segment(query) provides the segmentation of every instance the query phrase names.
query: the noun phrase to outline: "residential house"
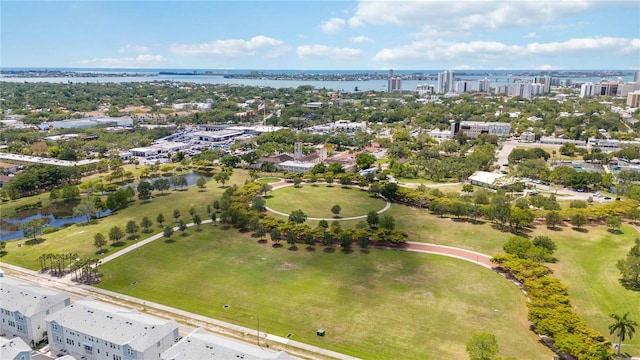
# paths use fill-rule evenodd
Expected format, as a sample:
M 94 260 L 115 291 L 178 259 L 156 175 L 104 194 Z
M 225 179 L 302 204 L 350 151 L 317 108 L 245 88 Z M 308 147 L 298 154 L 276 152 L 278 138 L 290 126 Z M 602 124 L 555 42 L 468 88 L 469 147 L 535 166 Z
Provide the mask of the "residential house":
M 32 360 L 31 351 L 32 351 L 31 347 L 20 338 L 16 337 L 9 339 L 0 336 L 0 359 L 5 360 Z

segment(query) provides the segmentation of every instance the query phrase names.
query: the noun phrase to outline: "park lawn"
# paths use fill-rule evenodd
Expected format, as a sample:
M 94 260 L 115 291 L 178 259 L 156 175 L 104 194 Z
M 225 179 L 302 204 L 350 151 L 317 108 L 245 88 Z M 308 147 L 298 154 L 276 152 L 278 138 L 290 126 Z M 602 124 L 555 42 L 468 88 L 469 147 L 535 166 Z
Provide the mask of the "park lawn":
M 267 183 L 267 184 L 280 182 L 281 180 L 281 178 L 275 177 L 265 177 L 255 180 L 255 182 L 260 183 Z
M 25 245 L 23 239 L 8 241 L 6 248 L 7 254 L 1 258 L 3 262 L 6 262 L 34 270 L 40 270 L 40 265 L 37 259 L 41 254 L 50 253 L 76 253 L 81 257 L 98 257 L 96 253 L 98 249 L 93 245 L 95 233 L 101 233 L 108 239 L 109 230 L 114 226 L 120 226 L 124 231 L 127 222 L 133 220 L 139 224 L 141 219 L 146 216 L 154 223 L 151 234 L 137 233 L 141 239 L 161 231 L 156 222 L 156 218 L 159 213 L 163 213 L 165 220 L 165 224 L 173 224 L 173 210 L 178 209 L 182 219 L 190 223 L 189 210 L 193 207 L 204 221 L 209 218 L 206 211 L 207 205 L 212 205 L 213 201 L 220 198 L 224 190 L 231 184 L 243 184 L 248 178 L 247 172 L 242 170 L 236 170 L 224 188 L 219 184 L 213 181 L 208 181 L 204 191 L 199 191 L 198 187 L 191 187 L 186 190 L 168 191 L 163 195 L 154 191 L 154 200 L 143 202 L 139 200 L 134 201 L 126 208 L 118 211 L 114 214 L 97 220 L 95 224 L 79 224 L 64 228 L 54 233 L 38 236 L 46 241 L 36 245 Z M 121 249 L 113 246 L 107 244 L 108 254 Z M 135 244 L 135 240 L 127 240 L 125 236 L 124 246 L 129 246 Z
M 373 210 L 377 211 L 382 210 L 385 206 L 384 199 L 371 197 L 369 193 L 354 187 L 343 187 L 338 185 L 328 186 L 323 184 L 314 186 L 314 185 L 303 184 L 298 188 L 290 186 L 275 190 L 270 192 L 267 201 L 267 206 L 273 209 L 288 214 L 295 210 L 300 209 L 309 217 L 322 218 L 333 218 L 334 214 L 330 210 L 336 204 L 340 206 L 341 210 L 339 216 L 344 218 L 358 216 L 366 216 L 369 211 Z
M 465 345 L 473 332 L 489 332 L 495 334 L 500 346 L 500 355 L 526 359 L 549 359 L 551 354 L 527 328 L 525 297 L 515 286 L 496 273 L 467 262 L 440 256 L 398 251 L 373 249 L 367 254 L 360 253 L 324 252 L 318 245 L 316 251 L 310 252 L 301 247 L 297 252 L 257 243 L 256 239 L 232 230 L 224 230 L 206 225 L 201 232 L 190 230 L 186 238 L 174 234 L 175 244 L 158 240 L 101 266 L 103 280 L 98 287 L 137 297 L 252 328 L 256 326 L 256 316 L 260 319 L 261 330 L 281 337 L 293 333 L 292 339 L 367 359 L 417 359 L 432 358 L 467 359 Z M 326 337 L 315 336 L 318 328 L 326 329 Z
M 610 335 L 607 327 L 611 322 L 609 314 L 614 313 L 622 315 L 626 312 L 630 312 L 629 316 L 640 324 L 640 293 L 624 289 L 618 281 L 620 275 L 616 265 L 617 261 L 625 258 L 635 239 L 639 236 L 638 231 L 631 226 L 625 224 L 621 229 L 623 234 L 611 234 L 605 226 L 587 226 L 588 233 L 577 232 L 568 227 L 563 227 L 561 231 L 552 231 L 540 226 L 536 231 L 535 235 L 548 235 L 556 242 L 558 249 L 554 255 L 559 259 L 558 263 L 548 265 L 568 288 L 571 301 L 576 308 L 576 312 L 586 320 L 588 324 L 604 334 L 616 344 L 618 340 Z M 636 356 L 640 356 L 640 337 L 636 335 L 633 339 L 623 342 L 623 350 Z
M 38 201 L 42 201 L 42 206 L 28 211 L 38 212 L 38 211 L 48 207 L 53 203 L 49 198 L 50 192 L 45 192 L 37 195 L 13 200 L 2 201 L 0 204 L 0 218 L 10 218 L 15 216 L 15 209 L 20 206 L 37 203 Z

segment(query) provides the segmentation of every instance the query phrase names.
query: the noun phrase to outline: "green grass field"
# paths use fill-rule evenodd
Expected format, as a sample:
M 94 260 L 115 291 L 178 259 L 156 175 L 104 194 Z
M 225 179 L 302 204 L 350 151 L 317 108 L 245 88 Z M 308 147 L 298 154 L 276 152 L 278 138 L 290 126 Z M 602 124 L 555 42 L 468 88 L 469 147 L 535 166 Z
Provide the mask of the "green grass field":
M 618 282 L 620 276 L 616 265 L 617 261 L 624 258 L 633 244 L 634 239 L 640 237 L 636 229 L 625 224 L 622 228 L 622 234 L 613 234 L 607 231 L 604 226 L 596 227 L 587 227 L 588 233 L 581 233 L 565 227 L 559 232 L 540 228 L 535 233 L 550 236 L 559 245 L 555 255 L 560 261 L 550 265 L 554 272 L 569 289 L 570 298 L 578 314 L 587 320 L 588 324 L 604 334 L 610 339 L 614 341 L 607 328 L 611 321 L 608 315 L 612 313 L 623 314 L 629 311 L 631 318 L 640 324 L 640 292 L 635 292 L 624 289 Z M 640 337 L 636 334 L 633 339 L 624 341 L 623 350 L 640 357 Z
M 173 210 L 178 209 L 181 214 L 181 218 L 190 223 L 189 210 L 193 207 L 203 220 L 208 219 L 206 211 L 207 205 L 211 205 L 214 200 L 219 199 L 224 189 L 217 183 L 209 180 L 204 191 L 198 191 L 198 187 L 191 187 L 184 191 L 167 191 L 162 197 L 155 191 L 153 200 L 145 202 L 137 200 L 124 209 L 112 215 L 98 220 L 96 224 L 87 225 L 81 224 L 62 229 L 54 233 L 38 236 L 45 239 L 43 243 L 36 245 L 24 245 L 24 239 L 7 242 L 6 250 L 8 254 L 2 257 L 3 261 L 34 270 L 39 270 L 40 266 L 37 258 L 44 253 L 77 253 L 81 256 L 96 257 L 97 248 L 93 246 L 93 235 L 100 232 L 108 238 L 109 229 L 114 226 L 120 226 L 124 231 L 127 221 L 133 220 L 139 223 L 142 218 L 148 216 L 154 223 L 153 234 L 161 231 L 156 222 L 156 218 L 159 213 L 163 213 L 166 224 L 173 223 Z M 249 177 L 245 171 L 235 171 L 229 183 L 242 184 Z M 106 245 L 110 253 L 121 249 Z M 135 240 L 127 240 L 125 246 L 134 245 Z M 140 237 L 145 237 L 149 234 L 138 233 Z
M 281 179 L 276 177 L 265 177 L 255 180 L 255 182 L 260 183 L 268 183 L 266 184 L 275 183 L 281 181 Z
M 267 206 L 275 210 L 283 212 L 288 214 L 295 210 L 300 209 L 309 217 L 324 218 L 331 218 L 334 216 L 330 209 L 336 204 L 341 207 L 340 217 L 351 217 L 365 215 L 372 210 L 378 211 L 385 207 L 385 202 L 380 198 L 373 198 L 367 192 L 357 188 L 349 187 L 345 188 L 338 185 L 331 186 L 321 185 L 315 186 L 306 184 L 298 188 L 291 186 L 275 190 L 270 192 L 270 196 L 267 200 Z
M 500 356 L 511 356 L 521 359 L 548 359 L 551 355 L 528 329 L 524 296 L 516 287 L 494 272 L 463 261 L 433 255 L 373 249 L 369 254 L 336 252 L 327 254 L 319 247 L 313 252 L 275 248 L 232 230 L 225 231 L 207 225 L 202 232 L 193 232 L 187 237 L 176 236 L 176 242 L 168 244 L 160 240 L 108 263 L 100 268 L 105 277 L 98 287 L 168 305 L 252 328 L 256 326 L 255 317 L 259 317 L 262 331 L 281 336 L 292 333 L 293 339 L 367 359 L 417 359 L 432 358 L 467 359 L 465 345 L 472 333 L 486 331 L 495 334 L 500 344 Z M 326 337 L 319 337 L 314 333 L 319 328 L 327 329 Z

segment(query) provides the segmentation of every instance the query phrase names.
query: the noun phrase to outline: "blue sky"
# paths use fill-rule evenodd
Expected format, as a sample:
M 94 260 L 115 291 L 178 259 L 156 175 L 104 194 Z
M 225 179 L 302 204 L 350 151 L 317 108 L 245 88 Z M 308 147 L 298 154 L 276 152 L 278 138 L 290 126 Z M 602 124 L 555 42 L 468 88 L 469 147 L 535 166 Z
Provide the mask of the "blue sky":
M 2 1 L 0 5 L 0 67 L 160 68 L 197 69 L 368 69 L 372 70 L 491 69 L 640 69 L 640 1 L 591 1 L 581 0 L 529 1 L 449 0 L 375 1 L 142 1 Z

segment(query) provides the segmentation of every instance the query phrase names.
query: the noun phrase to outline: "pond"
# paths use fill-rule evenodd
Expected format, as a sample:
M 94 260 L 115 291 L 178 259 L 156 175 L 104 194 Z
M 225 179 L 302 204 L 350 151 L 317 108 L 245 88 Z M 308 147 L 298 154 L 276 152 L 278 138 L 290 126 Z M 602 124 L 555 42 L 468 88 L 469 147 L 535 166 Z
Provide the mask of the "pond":
M 41 212 L 24 217 L 19 217 L 2 219 L 0 222 L 0 241 L 12 240 L 24 237 L 23 231 L 20 228 L 21 224 L 28 222 L 30 220 L 38 218 L 45 218 L 45 224 L 43 228 L 49 227 L 54 228 L 60 228 L 68 224 L 75 224 L 85 222 L 86 218 L 82 216 L 78 217 L 55 216 L 55 214 L 44 214 Z M 188 187 L 194 186 L 201 175 L 202 174 L 192 171 L 183 175 L 186 178 Z M 98 218 L 108 216 L 112 211 L 108 209 L 98 214 Z M 145 181 L 152 182 L 158 179 L 163 178 L 168 180 L 172 177 L 160 177 L 156 178 L 145 179 Z M 130 186 L 137 187 L 138 183 L 136 183 L 125 185 L 124 188 Z M 208 180 L 212 179 L 209 177 L 204 177 Z
M 3 219 L 0 228 L 0 241 L 4 241 L 18 239 L 24 237 L 23 231 L 19 227 L 23 224 L 33 219 L 43 218 L 45 223 L 42 228 L 52 227 L 53 228 L 60 228 L 67 224 L 74 224 L 84 222 L 86 221 L 86 217 L 82 216 L 76 217 L 57 217 L 52 214 L 45 214 L 40 213 L 21 218 L 11 218 Z M 107 216 L 112 212 L 108 208 L 107 210 L 100 212 L 97 217 L 99 218 Z

